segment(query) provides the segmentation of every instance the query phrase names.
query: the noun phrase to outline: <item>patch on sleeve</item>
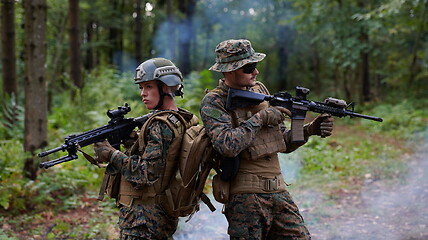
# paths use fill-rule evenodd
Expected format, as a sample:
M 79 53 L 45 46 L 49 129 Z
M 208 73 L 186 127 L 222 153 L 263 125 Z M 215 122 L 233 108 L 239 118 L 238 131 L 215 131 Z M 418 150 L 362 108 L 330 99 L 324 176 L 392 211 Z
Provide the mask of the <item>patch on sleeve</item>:
M 208 110 L 207 108 L 206 115 L 208 116 L 215 119 L 219 119 L 221 117 L 222 113 L 221 111 L 217 109 L 209 108 Z

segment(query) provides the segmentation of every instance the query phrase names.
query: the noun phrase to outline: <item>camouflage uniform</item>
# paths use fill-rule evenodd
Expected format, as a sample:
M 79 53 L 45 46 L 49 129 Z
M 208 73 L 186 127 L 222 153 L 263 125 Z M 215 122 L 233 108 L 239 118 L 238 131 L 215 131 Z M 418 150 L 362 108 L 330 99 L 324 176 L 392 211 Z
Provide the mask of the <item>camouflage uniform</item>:
M 100 200 L 104 193 L 115 199 L 119 209 L 119 219 L 120 235 L 121 239 L 170 239 L 176 230 L 178 223 L 178 218 L 173 216 L 169 209 L 170 203 L 166 192 L 169 186 L 171 177 L 176 171 L 177 165 L 176 163 L 185 129 L 196 121 L 197 117 L 185 109 L 177 108 L 174 100 L 174 96 L 182 96 L 183 80 L 181 72 L 170 60 L 163 58 L 152 58 L 141 63 L 136 69 L 134 77 L 134 83 L 139 85 L 141 98 L 148 109 L 154 110 L 150 118 L 144 123 L 137 140 L 124 153 L 112 147 L 107 140 L 94 144 L 95 160 L 99 163 L 109 162 L 100 192 Z M 153 95 L 156 85 L 159 96 Z M 127 148 L 130 144 L 124 144 Z
M 108 166 L 107 173 L 112 175 L 119 173 L 136 188 L 144 192 L 145 186 L 149 186 L 162 179 L 165 168 L 165 162 L 169 147 L 174 140 L 174 136 L 173 131 L 163 122 L 159 121 L 155 121 L 148 127 L 147 144 L 144 152 L 141 156 L 137 155 L 133 155 L 129 157 L 124 154 L 119 154 L 112 158 L 111 162 Z M 178 222 L 178 218 L 172 217 L 166 214 L 164 210 L 157 204 L 139 204 L 128 207 L 121 204 L 119 214 L 119 223 L 121 239 L 170 239 L 176 230 Z
M 299 212 L 298 208 L 292 199 L 286 188 L 274 192 L 262 193 L 258 191 L 250 191 L 231 194 L 225 204 L 225 215 L 229 223 L 228 232 L 231 239 L 310 239 L 310 235 Z M 240 155 L 241 161 L 248 161 L 241 153 L 250 147 L 255 141 L 259 132 L 262 127 L 259 123 L 258 115 L 254 115 L 241 122 L 236 126 L 233 121 L 232 113 L 225 110 L 228 86 L 224 84 L 224 79 L 220 79 L 218 88 L 206 95 L 202 101 L 200 111 L 202 120 L 207 132 L 211 139 L 215 150 L 220 154 L 228 157 Z M 217 47 L 217 63 L 209 69 L 220 72 L 234 71 L 248 63 L 261 61 L 265 54 L 255 53 L 248 40 L 231 40 L 220 43 Z M 290 144 L 291 133 L 282 123 L 279 127 L 286 146 L 286 152 L 292 152 L 302 144 Z M 225 53 L 220 51 L 225 48 L 229 51 Z M 248 167 L 245 171 L 252 172 Z M 245 57 L 239 59 L 239 55 Z M 262 161 L 260 165 L 264 168 Z M 247 90 L 254 91 L 251 88 Z

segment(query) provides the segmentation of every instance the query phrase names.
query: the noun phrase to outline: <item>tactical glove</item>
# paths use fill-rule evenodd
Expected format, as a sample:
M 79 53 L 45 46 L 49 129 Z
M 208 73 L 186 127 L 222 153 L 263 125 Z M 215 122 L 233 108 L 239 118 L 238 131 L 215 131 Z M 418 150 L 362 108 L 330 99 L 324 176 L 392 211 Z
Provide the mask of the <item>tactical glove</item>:
M 111 157 L 113 153 L 116 149 L 111 146 L 107 140 L 104 140 L 106 141 L 94 143 L 95 160 L 99 163 L 102 163 L 109 162 Z
M 127 149 L 131 148 L 138 139 L 138 133 L 136 131 L 132 131 L 129 137 L 123 144 L 124 148 Z
M 327 137 L 331 135 L 333 130 L 333 126 L 334 118 L 329 114 L 323 113 L 325 114 L 321 114 L 318 116 L 310 123 L 306 125 L 307 136 L 316 135 L 323 137 Z
M 277 125 L 283 122 L 285 119 L 284 113 L 290 116 L 291 116 L 291 112 L 287 109 L 282 107 L 274 106 L 276 107 L 270 107 L 266 109 L 259 111 L 260 118 L 264 126 L 265 125 Z

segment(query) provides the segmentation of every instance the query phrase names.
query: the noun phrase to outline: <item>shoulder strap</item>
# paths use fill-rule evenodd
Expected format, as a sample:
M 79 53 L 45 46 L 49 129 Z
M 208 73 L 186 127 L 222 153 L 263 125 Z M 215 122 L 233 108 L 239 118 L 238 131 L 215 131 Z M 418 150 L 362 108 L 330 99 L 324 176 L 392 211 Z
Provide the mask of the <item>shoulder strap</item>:
M 258 81 L 256 81 L 256 84 L 253 88 L 254 91 L 257 92 L 267 95 L 270 95 L 269 91 L 266 86 L 262 83 Z
M 139 152 L 144 151 L 146 144 L 146 139 L 148 126 L 155 120 L 162 121 L 167 124 L 169 128 L 173 131 L 174 135 L 174 140 L 170 147 L 166 160 L 166 164 L 165 169 L 164 176 L 161 180 L 156 182 L 153 186 L 156 193 L 161 194 L 168 184 L 171 177 L 174 171 L 176 164 L 176 160 L 178 156 L 184 132 L 188 128 L 190 123 L 184 119 L 179 112 L 175 111 L 161 111 L 161 112 L 154 114 L 143 126 L 140 133 L 142 136 L 139 140 Z

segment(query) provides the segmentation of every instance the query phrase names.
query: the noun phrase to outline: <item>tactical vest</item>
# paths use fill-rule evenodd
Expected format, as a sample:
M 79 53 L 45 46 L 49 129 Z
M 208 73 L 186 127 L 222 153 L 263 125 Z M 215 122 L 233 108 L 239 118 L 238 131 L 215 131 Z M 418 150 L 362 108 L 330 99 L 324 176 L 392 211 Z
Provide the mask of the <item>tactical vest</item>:
M 168 127 L 174 132 L 174 139 L 168 150 L 168 154 L 165 163 L 166 163 L 165 170 L 162 177 L 151 186 L 146 186 L 142 189 L 136 189 L 127 181 L 122 176 L 121 180 L 118 199 L 118 203 L 129 207 L 135 204 L 161 204 L 167 202 L 167 196 L 165 196 L 165 190 L 173 173 L 177 166 L 177 159 L 181 146 L 183 135 L 187 127 L 195 124 L 198 122 L 197 117 L 190 113 L 181 111 L 179 115 L 171 113 L 170 111 L 162 111 L 157 113 L 156 113 L 148 120 L 145 123 L 141 129 L 138 140 L 132 147 L 129 152 L 129 156 L 134 155 L 141 155 L 144 153 L 146 145 L 146 139 L 148 127 L 154 121 L 161 121 L 168 125 Z M 180 114 L 183 118 L 179 119 Z
M 285 141 L 278 125 L 276 126 L 263 126 L 256 135 L 255 140 L 251 146 L 239 154 L 240 160 L 240 166 L 237 176 L 230 183 L 229 189 L 230 194 L 239 193 L 257 193 L 280 192 L 285 190 L 286 185 L 282 176 L 277 153 L 286 151 Z M 259 105 L 244 108 L 240 108 L 230 111 L 234 127 L 238 127 L 240 123 L 248 119 L 261 110 L 269 107 L 269 102 L 263 102 Z M 250 90 L 258 93 L 269 94 L 267 89 L 262 83 L 259 82 Z M 214 92 L 222 91 L 226 91 L 218 88 Z M 225 96 L 224 93 L 219 95 Z

